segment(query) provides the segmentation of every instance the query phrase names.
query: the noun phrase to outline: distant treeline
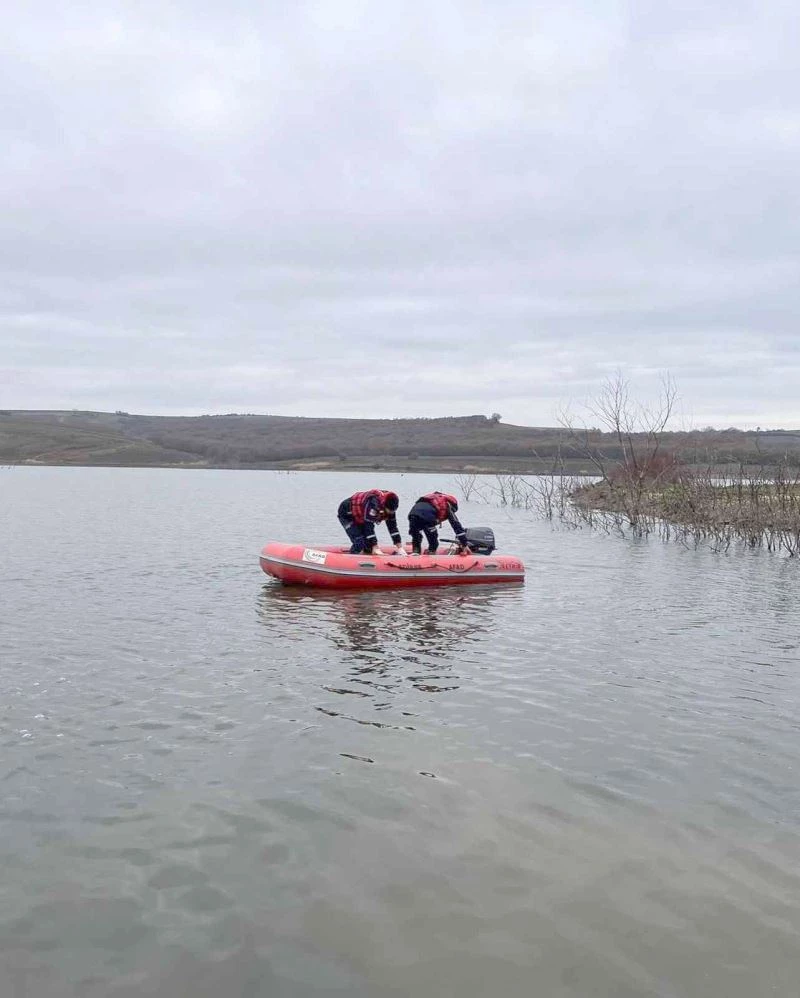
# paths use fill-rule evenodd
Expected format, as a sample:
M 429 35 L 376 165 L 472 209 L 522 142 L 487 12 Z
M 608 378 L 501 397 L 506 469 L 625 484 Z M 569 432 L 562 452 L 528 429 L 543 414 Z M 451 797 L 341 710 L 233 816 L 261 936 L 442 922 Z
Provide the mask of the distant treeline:
M 401 468 L 438 467 L 444 470 L 482 469 L 544 471 L 562 461 L 571 472 L 582 470 L 592 449 L 611 461 L 622 458 L 622 447 L 612 434 L 586 430 L 581 447 L 577 447 L 573 436 L 561 427 L 528 427 L 503 424 L 498 414 L 425 419 L 357 420 L 231 414 L 218 416 L 178 417 L 136 415 L 120 412 L 0 410 L 0 464 L 100 465 L 267 468 L 296 466 Z M 691 465 L 743 464 L 761 466 L 781 460 L 786 464 L 800 467 L 800 430 L 742 431 L 730 428 L 663 434 L 661 446 Z

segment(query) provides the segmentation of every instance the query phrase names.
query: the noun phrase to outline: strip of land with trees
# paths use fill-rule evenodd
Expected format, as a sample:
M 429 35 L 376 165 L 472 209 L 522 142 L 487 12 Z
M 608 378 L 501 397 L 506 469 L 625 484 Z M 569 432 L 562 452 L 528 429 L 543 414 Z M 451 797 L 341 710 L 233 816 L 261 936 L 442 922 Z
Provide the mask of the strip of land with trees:
M 0 465 L 49 465 L 320 470 L 431 471 L 476 474 L 602 474 L 601 469 L 630 459 L 630 454 L 652 450 L 651 427 L 631 429 L 623 436 L 599 414 L 595 426 L 576 428 L 566 416 L 555 427 L 533 427 L 505 424 L 499 414 L 423 419 L 342 419 L 243 414 L 168 417 L 121 412 L 0 410 Z M 686 466 L 718 469 L 783 467 L 800 468 L 800 430 L 776 429 L 745 431 L 734 428 L 672 431 L 658 427 L 659 453 Z

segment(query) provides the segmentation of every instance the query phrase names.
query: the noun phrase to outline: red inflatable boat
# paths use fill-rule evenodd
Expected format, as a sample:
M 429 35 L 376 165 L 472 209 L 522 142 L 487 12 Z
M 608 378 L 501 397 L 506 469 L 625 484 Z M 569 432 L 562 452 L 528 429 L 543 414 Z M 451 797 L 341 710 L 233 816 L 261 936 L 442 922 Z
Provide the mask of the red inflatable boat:
M 471 553 L 466 555 L 444 553 L 435 555 L 401 556 L 392 553 L 376 556 L 349 553 L 347 548 L 328 546 L 305 546 L 300 544 L 270 543 L 261 550 L 260 563 L 264 572 L 287 584 L 300 584 L 331 588 L 376 588 L 477 584 L 492 584 L 524 581 L 524 566 L 519 558 L 507 555 Z

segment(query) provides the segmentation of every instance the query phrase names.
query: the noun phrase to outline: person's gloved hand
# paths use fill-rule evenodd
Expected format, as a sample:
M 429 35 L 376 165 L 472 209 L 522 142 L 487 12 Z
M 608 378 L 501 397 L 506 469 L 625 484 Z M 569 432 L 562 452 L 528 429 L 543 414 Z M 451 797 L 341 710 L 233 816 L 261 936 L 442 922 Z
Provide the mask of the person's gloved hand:
M 397 546 L 394 550 L 394 554 L 398 556 L 402 556 L 403 557 L 407 555 L 406 549 L 402 546 Z
M 463 556 L 470 555 L 472 552 L 468 546 L 464 546 L 458 549 L 457 554 Z

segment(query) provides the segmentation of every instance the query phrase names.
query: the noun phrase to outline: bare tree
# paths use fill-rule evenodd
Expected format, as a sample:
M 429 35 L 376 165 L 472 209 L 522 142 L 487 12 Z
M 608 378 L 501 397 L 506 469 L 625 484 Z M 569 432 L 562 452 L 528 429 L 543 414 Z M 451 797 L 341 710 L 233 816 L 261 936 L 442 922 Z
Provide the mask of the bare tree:
M 461 492 L 465 501 L 469 502 L 471 498 L 477 491 L 477 475 L 473 473 L 469 474 L 460 474 L 455 476 L 455 480 L 457 487 Z
M 567 475 L 561 449 L 554 456 L 550 474 L 531 477 L 505 473 L 486 480 L 480 497 L 499 505 L 526 509 L 568 527 L 587 526 L 627 536 L 653 535 L 687 545 L 709 544 L 714 551 L 725 551 L 735 545 L 800 557 L 800 470 L 787 451 L 778 461 L 756 442 L 756 468 L 742 462 L 738 469 L 727 469 L 709 455 L 705 469 L 695 460 L 690 471 L 664 446 L 664 435 L 676 409 L 677 392 L 671 376 L 662 376 L 660 394 L 652 406 L 632 399 L 627 380 L 617 371 L 585 407 L 596 425 L 581 427 L 565 409 L 558 416 L 566 432 L 565 451 L 577 452 L 595 468 L 597 481 L 587 485 L 586 480 Z M 461 486 L 465 493 L 476 491 L 474 476 L 465 476 Z
M 559 415 L 559 421 L 566 430 L 568 443 L 590 462 L 603 482 L 615 491 L 617 503 L 623 510 L 631 527 L 646 532 L 646 519 L 641 516 L 643 501 L 648 489 L 674 473 L 678 462 L 675 456 L 662 453 L 662 436 L 675 410 L 677 395 L 675 383 L 669 374 L 662 375 L 659 395 L 653 406 L 631 399 L 629 382 L 619 370 L 604 382 L 597 396 L 586 404 L 586 411 L 600 423 L 599 430 L 577 426 L 574 418 L 566 408 Z M 612 436 L 613 448 L 603 444 L 602 431 Z

